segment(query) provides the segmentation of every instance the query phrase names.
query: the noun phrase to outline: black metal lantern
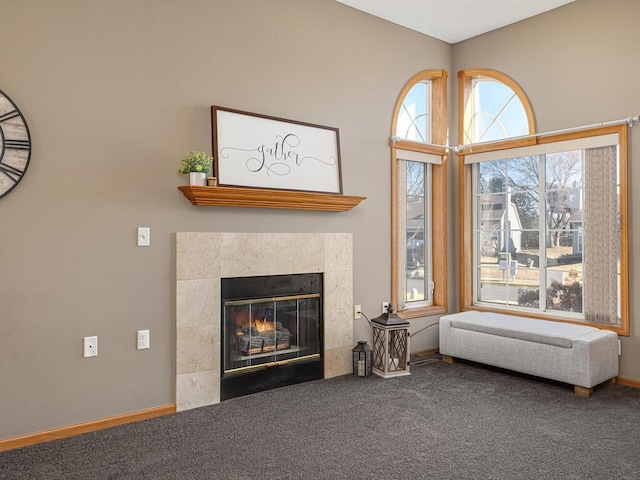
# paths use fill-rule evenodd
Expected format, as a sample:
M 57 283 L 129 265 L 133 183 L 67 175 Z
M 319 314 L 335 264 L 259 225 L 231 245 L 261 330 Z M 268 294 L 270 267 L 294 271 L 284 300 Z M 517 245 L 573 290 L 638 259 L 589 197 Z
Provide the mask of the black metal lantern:
M 394 313 L 393 308 L 390 304 L 386 312 L 378 317 L 371 320 L 373 341 L 372 354 L 372 370 L 376 375 L 386 378 L 410 374 L 409 369 L 409 331 L 410 323 L 404 320 Z
M 364 377 L 371 375 L 372 371 L 372 362 L 371 364 L 372 349 L 366 341 L 358 341 L 358 344 L 353 349 L 353 376 Z

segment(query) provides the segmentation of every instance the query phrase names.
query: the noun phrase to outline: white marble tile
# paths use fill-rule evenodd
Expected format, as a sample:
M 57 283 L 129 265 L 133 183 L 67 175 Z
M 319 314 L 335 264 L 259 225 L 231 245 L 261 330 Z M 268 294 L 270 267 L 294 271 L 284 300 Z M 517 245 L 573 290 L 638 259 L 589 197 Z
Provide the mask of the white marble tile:
M 353 270 L 353 243 L 351 234 L 339 233 L 325 235 L 325 261 L 324 270 L 328 272 L 343 270 Z
M 178 375 L 176 383 L 176 397 L 177 411 L 182 411 L 204 406 L 220 403 L 220 380 L 219 382 L 220 371 L 208 371 L 188 374 Z
M 177 326 L 199 325 L 212 324 L 219 326 L 220 304 L 219 296 L 220 288 L 220 278 L 216 279 L 186 280 L 178 280 L 176 286 L 176 322 Z
M 291 252 L 293 260 L 293 271 L 296 273 L 318 273 L 324 271 L 325 257 L 325 238 L 323 234 L 297 234 L 290 242 L 293 247 Z
M 352 365 L 352 350 L 353 346 L 349 347 L 346 347 L 331 349 L 325 351 L 325 356 L 324 377 L 329 378 L 352 373 L 353 370 Z
M 222 277 L 274 275 L 293 273 L 293 259 L 291 253 L 292 245 L 282 243 L 278 237 L 278 234 L 222 233 L 220 268 L 220 273 Z
M 176 234 L 176 280 L 194 279 L 215 278 L 220 276 L 219 265 L 220 233 L 198 233 L 180 232 Z
M 325 324 L 324 335 L 325 349 L 354 346 L 353 337 L 353 308 L 340 308 L 342 309 L 325 310 Z
M 176 334 L 176 370 L 178 375 L 213 370 L 219 365 L 220 351 L 220 340 L 219 327 L 214 327 L 214 325 L 205 325 L 203 326 L 187 326 L 177 327 Z
M 325 305 L 326 309 L 332 309 L 353 308 L 353 275 L 352 271 L 346 270 L 334 271 L 325 272 L 324 277 L 324 285 Z

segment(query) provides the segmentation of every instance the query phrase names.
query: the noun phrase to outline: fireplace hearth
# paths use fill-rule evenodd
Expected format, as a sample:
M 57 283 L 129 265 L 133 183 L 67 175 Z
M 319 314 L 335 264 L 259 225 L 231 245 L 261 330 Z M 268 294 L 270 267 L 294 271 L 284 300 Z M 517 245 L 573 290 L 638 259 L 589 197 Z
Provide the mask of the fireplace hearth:
M 283 386 L 323 378 L 322 340 L 323 321 L 322 308 L 323 274 L 295 274 L 268 276 L 228 278 L 221 279 L 221 330 L 222 334 L 221 357 L 222 362 L 221 377 L 221 400 Z

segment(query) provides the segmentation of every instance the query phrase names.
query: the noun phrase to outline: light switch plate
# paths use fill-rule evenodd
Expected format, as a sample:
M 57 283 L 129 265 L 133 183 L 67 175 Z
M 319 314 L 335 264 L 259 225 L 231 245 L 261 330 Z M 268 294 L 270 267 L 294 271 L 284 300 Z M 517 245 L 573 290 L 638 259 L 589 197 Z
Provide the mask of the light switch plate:
M 138 227 L 137 240 L 137 245 L 140 246 L 150 246 L 150 227 Z

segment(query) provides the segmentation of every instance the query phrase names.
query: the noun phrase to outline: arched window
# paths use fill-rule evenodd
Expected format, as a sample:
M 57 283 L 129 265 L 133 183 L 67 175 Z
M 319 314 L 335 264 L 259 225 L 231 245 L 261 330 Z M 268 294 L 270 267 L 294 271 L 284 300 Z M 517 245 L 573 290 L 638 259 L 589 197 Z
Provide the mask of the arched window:
M 424 143 L 431 143 L 431 102 L 432 98 L 431 89 L 432 83 L 430 79 L 420 80 L 412 85 L 402 100 L 396 123 L 395 132 L 396 136 L 403 140 Z
M 506 75 L 490 70 L 460 71 L 459 78 L 459 159 L 461 199 L 460 212 L 461 308 L 507 313 L 537 318 L 589 324 L 628 335 L 627 158 L 627 126 L 623 123 L 605 127 L 574 129 L 554 133 L 536 134 L 532 109 L 522 89 Z
M 400 93 L 394 112 L 392 124 L 392 250 L 392 301 L 402 318 L 411 318 L 445 312 L 447 297 L 446 232 L 446 148 L 446 71 L 428 70 L 419 73 L 409 80 Z
M 471 144 L 501 140 L 535 133 L 535 123 L 532 110 L 526 95 L 516 82 L 500 72 L 486 69 L 474 69 L 460 72 L 459 78 L 462 97 L 460 117 L 462 124 L 461 144 Z

